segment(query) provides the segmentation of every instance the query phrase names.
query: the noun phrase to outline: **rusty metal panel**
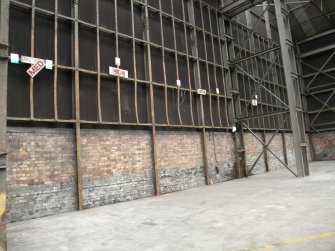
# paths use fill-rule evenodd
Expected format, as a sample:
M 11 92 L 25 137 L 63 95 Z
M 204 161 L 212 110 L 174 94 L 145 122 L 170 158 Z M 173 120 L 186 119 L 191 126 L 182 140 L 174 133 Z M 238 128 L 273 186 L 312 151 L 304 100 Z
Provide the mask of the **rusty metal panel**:
M 72 31 L 73 27 L 71 22 L 59 21 L 58 24 L 58 39 L 57 43 L 58 49 L 58 64 L 60 65 L 69 66 L 73 66 L 73 62 L 72 41 Z
M 96 47 L 97 49 L 96 33 L 94 30 L 85 28 L 80 26 L 79 27 L 79 67 L 85 69 L 95 71 L 97 70 L 97 52 Z
M 80 20 L 93 24 L 97 23 L 96 22 L 96 0 L 78 0 L 78 6 L 79 20 Z
M 73 79 L 74 79 L 72 71 L 64 71 L 58 70 L 58 74 L 57 95 L 57 103 L 58 117 L 61 119 L 66 120 L 70 120 L 75 118 L 74 109 L 73 102 L 74 104 L 74 91 L 73 93 L 74 88 Z
M 46 71 L 41 71 L 34 79 L 34 87 L 33 91 L 34 101 L 34 116 L 37 118 L 50 118 L 50 119 L 54 118 L 54 98 L 53 100 L 54 93 L 53 72 L 44 70 Z
M 26 65 L 19 65 L 9 64 L 8 71 L 8 81 L 7 104 L 7 113 L 9 117 L 17 117 L 30 118 L 30 112 L 29 107 L 30 107 L 29 84 L 29 77 L 26 73 L 27 67 Z
M 88 75 L 84 74 L 80 74 L 79 84 L 80 102 L 80 119 L 83 120 L 91 121 L 95 121 L 97 120 L 98 114 L 97 109 L 98 111 L 97 102 L 97 80 L 96 76 Z

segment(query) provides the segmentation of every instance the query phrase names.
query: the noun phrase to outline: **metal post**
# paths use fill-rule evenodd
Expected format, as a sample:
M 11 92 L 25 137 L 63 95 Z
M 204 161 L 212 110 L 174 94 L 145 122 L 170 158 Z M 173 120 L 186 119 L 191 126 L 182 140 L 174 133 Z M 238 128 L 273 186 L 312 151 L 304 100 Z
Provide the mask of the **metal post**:
M 269 171 L 268 155 L 266 149 L 264 152 L 264 160 L 265 164 L 266 172 L 270 172 Z M 265 144 L 268 145 L 266 139 L 266 135 L 265 131 L 262 131 L 262 139 Z
M 146 23 L 144 34 L 144 39 L 147 42 L 146 47 L 146 73 L 149 79 L 150 84 L 149 88 L 148 97 L 149 95 L 148 107 L 150 107 L 149 114 L 152 124 L 151 132 L 152 150 L 153 170 L 153 174 L 154 178 L 153 179 L 154 183 L 155 195 L 159 196 L 161 192 L 160 189 L 160 178 L 158 165 L 157 160 L 157 144 L 155 115 L 154 104 L 154 94 L 152 74 L 151 52 L 150 39 L 150 33 L 148 23 Z M 144 15 L 146 21 L 148 22 L 149 18 L 148 4 L 146 0 L 145 0 L 145 4 Z
M 284 132 L 281 133 L 282 137 L 283 151 L 284 161 L 287 166 L 288 164 L 287 149 L 286 144 L 286 140 L 285 136 L 286 137 Z
M 237 178 L 246 177 L 246 171 L 245 152 L 243 130 L 243 128 L 239 122 L 236 126 L 237 129 L 234 135 L 234 139 L 236 160 L 236 168 Z M 235 67 L 229 67 L 228 80 L 230 82 L 230 86 L 228 95 L 233 97 L 232 106 L 231 108 L 232 114 L 235 120 L 241 116 L 241 108 L 240 95 L 237 76 L 237 72 Z M 228 67 L 228 60 L 236 58 L 235 55 L 234 45 L 232 40 L 226 40 L 223 51 L 228 53 L 223 53 L 223 60 L 224 64 Z M 221 20 L 222 23 L 220 27 L 225 29 L 223 30 L 220 29 L 220 35 L 223 36 L 222 31 L 226 31 L 227 29 L 230 34 L 232 34 L 231 25 L 227 20 L 226 24 L 224 20 Z M 223 7 L 224 2 L 225 1 L 221 0 L 220 2 Z M 227 25 L 227 28 L 224 26 Z
M 74 29 L 74 41 L 75 73 L 75 113 L 76 121 L 75 128 L 76 150 L 76 156 L 77 178 L 77 183 L 78 205 L 78 210 L 83 210 L 83 191 L 82 176 L 83 178 L 81 163 L 80 152 L 81 154 L 80 145 L 80 104 L 79 81 L 79 39 L 78 35 L 79 31 L 78 14 L 78 3 L 76 0 L 74 3 L 74 12 L 75 16 Z
M 8 48 L 9 10 L 9 0 L 1 0 L 0 3 L 0 250 L 7 250 L 6 227 L 6 174 L 7 160 L 6 156 L 7 150 L 7 87 L 8 63 Z
M 204 171 L 207 185 L 211 185 L 211 181 L 208 168 L 208 146 L 207 141 L 206 132 L 205 128 L 202 128 L 202 133 L 203 145 L 203 149 L 204 167 Z
M 309 171 L 307 158 L 305 134 L 303 114 L 299 85 L 293 46 L 289 22 L 289 13 L 286 8 L 285 0 L 275 0 L 274 2 L 279 34 L 283 65 L 284 69 L 285 81 L 287 89 L 289 107 L 290 113 L 291 125 L 293 136 L 293 142 L 295 154 L 296 165 L 298 177 L 304 177 L 309 175 Z

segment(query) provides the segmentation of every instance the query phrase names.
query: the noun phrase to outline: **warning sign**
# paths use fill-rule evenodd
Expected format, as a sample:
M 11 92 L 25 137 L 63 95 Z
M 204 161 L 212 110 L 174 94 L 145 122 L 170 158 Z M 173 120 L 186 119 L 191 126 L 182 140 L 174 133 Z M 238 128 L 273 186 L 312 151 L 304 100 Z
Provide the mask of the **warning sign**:
M 45 61 L 43 60 L 39 60 L 27 70 L 27 72 L 30 76 L 32 78 L 36 76 L 45 66 Z

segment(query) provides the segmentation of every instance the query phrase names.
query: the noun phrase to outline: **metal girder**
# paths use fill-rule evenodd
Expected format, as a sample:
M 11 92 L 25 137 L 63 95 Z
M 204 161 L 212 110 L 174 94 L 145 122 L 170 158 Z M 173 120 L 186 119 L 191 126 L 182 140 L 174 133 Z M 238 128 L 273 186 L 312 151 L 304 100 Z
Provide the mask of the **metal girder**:
M 289 113 L 289 110 L 284 110 L 282 111 L 277 111 L 269 113 L 259 114 L 246 117 L 239 118 L 235 119 L 238 121 L 242 121 L 258 118 L 266 117 L 276 115 L 284 114 Z
M 264 15 L 268 10 L 270 6 L 270 3 L 274 1 L 273 0 L 269 0 L 268 3 L 269 3 L 263 10 L 257 21 L 252 28 L 250 33 L 247 38 L 244 42 L 244 43 L 241 47 L 241 48 L 245 48 L 247 44 L 248 43 L 250 38 L 252 37 L 255 32 L 255 30 L 257 26 L 262 19 L 262 18 Z M 242 51 L 241 49 L 237 54 L 236 56 L 235 54 L 235 61 L 238 58 Z
M 303 64 L 309 67 L 314 70 L 318 71 L 320 70 L 303 61 L 301 61 Z M 335 81 L 335 77 L 331 75 L 324 71 L 319 72 L 325 75 L 330 78 L 334 79 Z
M 248 57 L 247 57 L 237 60 L 232 61 L 231 64 L 235 64 L 240 63 L 247 60 L 251 59 L 264 54 L 275 51 L 281 48 L 279 47 L 281 46 L 276 46 L 272 48 L 270 48 L 265 50 L 254 54 Z
M 326 61 L 317 72 L 314 76 L 309 82 L 306 86 L 305 88 L 308 89 L 308 88 L 311 84 L 322 71 L 323 73 L 323 70 L 325 67 L 329 62 L 335 54 L 335 49 L 331 55 L 330 55 Z
M 234 141 L 236 170 L 236 174 L 237 178 L 246 177 L 246 166 L 245 147 L 244 142 L 243 129 L 240 123 L 236 123 L 236 132 L 233 137 Z M 229 67 L 230 70 L 227 73 L 228 80 L 230 84 L 229 93 L 233 98 L 231 103 L 232 117 L 236 118 L 241 116 L 241 103 L 240 99 L 239 90 L 238 80 L 236 67 Z M 226 53 L 223 53 L 223 61 L 225 66 L 229 66 L 228 54 L 230 59 L 235 58 L 235 51 L 234 44 L 231 40 L 224 44 L 224 49 Z M 231 22 L 227 22 L 226 26 L 223 18 L 220 24 L 220 30 L 226 31 L 232 35 L 232 29 Z M 221 0 L 221 5 L 223 4 L 223 0 Z
M 328 104 L 330 100 L 334 95 L 335 93 L 335 89 L 334 89 L 330 96 L 328 98 L 325 102 L 322 102 L 323 104 L 322 108 L 321 108 L 313 119 L 310 123 L 312 124 L 310 125 L 313 125 L 315 121 L 321 113 L 322 112 L 323 112 L 326 107 L 329 107 Z M 335 112 L 334 110 L 335 108 L 330 109 L 334 112 Z M 319 99 L 318 101 L 320 101 Z
M 286 5 L 284 0 L 275 0 L 275 12 L 277 19 L 282 58 L 284 70 L 285 80 L 287 91 L 290 114 L 291 126 L 293 137 L 293 143 L 295 155 L 295 159 L 298 175 L 298 177 L 304 177 L 309 175 L 306 144 L 303 113 L 302 109 L 296 109 L 302 104 L 298 79 L 295 79 L 291 76 L 297 75 L 297 69 L 295 59 L 294 51 L 291 34 L 287 9 Z
M 286 163 L 285 163 L 274 153 L 273 152 L 271 149 L 267 148 L 267 149 L 278 161 L 282 163 L 284 167 L 285 167 L 296 177 L 298 177 L 297 174 L 296 174 L 290 169 Z M 266 147 L 266 143 L 265 145 L 264 142 L 249 128 L 243 121 L 242 124 L 257 140 L 264 146 L 262 147 Z
M 288 118 L 286 117 L 282 122 L 280 126 L 273 134 L 267 144 L 265 141 L 265 137 L 264 136 L 263 145 L 263 149 L 262 151 L 259 155 L 250 169 L 247 173 L 247 176 L 249 176 L 249 175 L 256 165 L 261 157 L 269 148 L 269 146 L 276 135 L 281 129 L 284 125 Z
M 8 57 L 2 57 L 0 60 L 0 153 L 1 151 L 0 160 L 0 223 L 0 251 L 7 250 L 6 225 L 6 178 L 7 156 L 6 157 L 7 149 L 7 89 L 8 67 Z M 0 38 L 1 50 L 4 55 L 8 55 L 8 46 L 9 18 L 9 0 L 0 0 Z
M 332 26 L 335 26 L 335 24 L 328 14 L 328 12 L 324 10 L 323 0 L 320 1 L 320 7 L 318 4 L 315 0 L 310 0 L 311 4 L 323 15 L 321 16 L 324 16 Z
M 77 194 L 78 210 L 84 210 L 83 193 L 83 173 L 81 159 L 81 144 L 80 135 L 81 137 L 80 114 L 80 104 L 79 81 L 79 34 L 78 36 L 79 28 L 79 17 L 78 2 L 74 2 L 74 15 L 75 19 L 74 26 L 74 53 L 75 75 L 75 116 L 76 120 L 75 127 L 76 152 L 76 163 L 77 185 Z
M 315 18 L 309 19 L 303 22 L 292 27 L 291 26 L 291 30 L 293 30 L 309 23 L 312 23 L 326 17 L 322 16 L 321 17 L 317 17 Z M 335 11 L 330 11 L 332 12 L 327 13 L 328 16 L 333 15 L 335 14 Z
M 237 0 L 225 6 L 221 6 L 220 9 L 224 15 L 230 18 L 231 18 L 245 11 L 246 10 L 251 8 L 265 1 L 263 0 Z
M 273 94 L 269 89 L 264 86 L 260 84 L 264 89 L 276 99 L 282 103 L 282 105 L 283 103 L 285 107 L 290 107 L 287 104 L 278 97 L 276 96 L 278 95 Z M 240 67 L 238 65 L 237 68 L 238 68 L 247 76 L 257 83 L 259 83 L 259 81 L 258 81 L 247 72 Z

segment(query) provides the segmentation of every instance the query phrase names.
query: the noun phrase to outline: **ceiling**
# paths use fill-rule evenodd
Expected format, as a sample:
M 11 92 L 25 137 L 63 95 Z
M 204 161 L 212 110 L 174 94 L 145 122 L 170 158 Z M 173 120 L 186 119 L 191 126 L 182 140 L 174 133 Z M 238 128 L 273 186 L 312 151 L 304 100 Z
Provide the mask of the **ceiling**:
M 335 28 L 335 0 L 289 0 L 287 1 L 290 11 L 290 20 L 292 35 L 294 40 L 298 42 L 304 39 L 321 33 Z

